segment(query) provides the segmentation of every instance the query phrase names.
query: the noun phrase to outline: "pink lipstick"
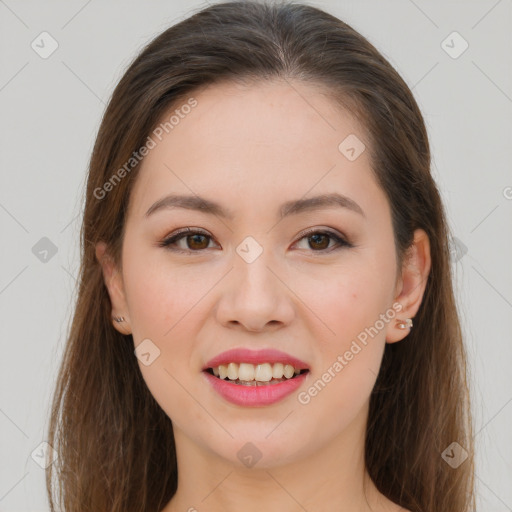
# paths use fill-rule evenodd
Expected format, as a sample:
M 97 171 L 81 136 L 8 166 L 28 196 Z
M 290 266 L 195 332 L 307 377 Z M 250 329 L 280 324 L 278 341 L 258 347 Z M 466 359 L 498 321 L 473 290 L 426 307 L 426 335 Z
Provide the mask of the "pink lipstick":
M 220 354 L 209 361 L 203 366 L 202 373 L 214 390 L 226 400 L 237 405 L 244 406 L 260 407 L 269 405 L 284 399 L 303 384 L 309 372 L 309 365 L 303 361 L 286 353 L 274 349 L 252 350 L 237 348 Z M 254 378 L 247 381 L 237 378 L 238 369 L 242 365 L 257 373 L 263 371 L 267 377 Z M 226 377 L 226 367 L 230 373 L 231 378 Z M 276 372 L 278 376 L 270 374 L 269 371 Z M 283 376 L 283 367 L 285 371 Z

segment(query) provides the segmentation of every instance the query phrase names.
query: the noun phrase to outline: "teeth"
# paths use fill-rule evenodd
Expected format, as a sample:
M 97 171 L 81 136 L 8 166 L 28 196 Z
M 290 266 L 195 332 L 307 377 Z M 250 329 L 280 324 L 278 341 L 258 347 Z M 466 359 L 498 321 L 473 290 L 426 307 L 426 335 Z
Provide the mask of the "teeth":
M 238 373 L 238 378 L 241 380 L 247 381 L 251 381 L 255 379 L 255 370 L 254 365 L 245 363 L 241 363 L 239 366 Z
M 238 380 L 245 382 L 257 381 L 260 382 L 268 382 L 274 379 L 289 379 L 300 373 L 300 369 L 294 368 L 292 365 L 279 363 L 272 364 L 266 363 L 255 365 L 247 363 L 230 363 L 227 365 L 220 365 L 212 369 L 215 376 L 217 376 L 222 379 L 228 379 L 234 381 Z
M 284 365 L 281 363 L 275 363 L 273 366 L 272 376 L 277 379 L 282 378 L 284 374 Z
M 285 365 L 284 368 L 284 376 L 287 378 L 292 378 L 294 375 L 294 367 L 290 365 Z
M 224 379 L 228 376 L 227 371 L 227 366 L 223 365 L 218 366 L 219 374 L 220 379 Z
M 236 363 L 229 363 L 227 367 L 227 377 L 231 380 L 236 380 L 238 377 L 238 364 Z
M 264 363 L 256 366 L 254 380 L 260 381 L 263 382 L 267 382 L 271 380 L 272 378 L 272 368 L 270 364 L 268 363 Z

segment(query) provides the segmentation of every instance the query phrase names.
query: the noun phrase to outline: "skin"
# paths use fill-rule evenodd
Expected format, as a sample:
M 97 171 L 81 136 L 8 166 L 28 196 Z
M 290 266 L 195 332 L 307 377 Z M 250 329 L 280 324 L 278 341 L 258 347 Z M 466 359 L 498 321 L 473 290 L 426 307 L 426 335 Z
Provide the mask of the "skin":
M 148 337 L 161 353 L 148 367 L 139 360 L 139 368 L 153 396 L 172 421 L 175 434 L 179 477 L 178 490 L 163 512 L 195 510 L 222 511 L 303 511 L 386 512 L 404 510 L 378 492 L 364 468 L 364 437 L 370 398 L 386 343 L 407 342 L 408 329 L 398 329 L 396 319 L 413 318 L 420 306 L 431 262 L 428 236 L 419 229 L 402 272 L 397 275 L 390 207 L 371 173 L 367 150 L 351 162 L 337 148 L 350 133 L 366 143 L 364 128 L 348 113 L 336 108 L 326 92 L 312 85 L 298 82 L 275 81 L 246 86 L 225 82 L 196 91 L 197 105 L 145 158 L 130 198 L 122 254 L 122 269 L 115 266 L 102 242 L 96 252 L 111 299 L 113 315 L 125 317 L 125 322 L 112 324 L 120 332 L 133 335 L 135 347 Z M 270 406 L 249 408 L 228 403 L 206 384 L 201 369 L 206 361 L 231 347 L 276 348 L 306 361 L 312 369 L 300 391 L 304 391 L 326 371 L 366 327 L 372 326 L 397 301 L 404 308 L 307 404 L 300 404 L 295 393 Z M 348 196 L 361 206 L 365 216 L 344 208 L 327 208 L 278 219 L 277 210 L 284 201 L 335 191 Z M 236 214 L 232 220 L 180 208 L 164 209 L 145 219 L 145 213 L 154 202 L 170 193 L 196 194 L 219 203 Z M 182 238 L 176 245 L 191 254 L 179 254 L 157 244 L 183 227 L 200 228 L 211 238 Z M 331 250 L 337 241 L 299 236 L 306 228 L 330 228 L 355 246 Z M 235 250 L 250 235 L 263 247 L 263 253 L 249 265 Z M 236 454 L 249 441 L 263 454 L 253 467 L 245 467 Z

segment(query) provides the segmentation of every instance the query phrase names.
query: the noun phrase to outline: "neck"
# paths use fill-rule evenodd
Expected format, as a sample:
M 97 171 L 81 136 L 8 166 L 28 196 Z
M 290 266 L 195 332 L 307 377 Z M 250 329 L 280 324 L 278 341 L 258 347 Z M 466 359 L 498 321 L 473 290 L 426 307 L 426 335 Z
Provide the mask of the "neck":
M 351 425 L 335 438 L 325 443 L 321 449 L 285 464 L 279 462 L 263 464 L 263 458 L 251 468 L 242 467 L 199 445 L 188 437 L 184 431 L 174 426 L 178 468 L 178 491 L 162 512 L 193 511 L 207 510 L 211 512 L 258 512 L 262 510 L 277 510 L 285 512 L 296 512 L 302 510 L 324 512 L 336 510 L 347 512 L 366 512 L 384 506 L 381 497 L 365 470 L 364 457 L 364 439 L 367 409 Z

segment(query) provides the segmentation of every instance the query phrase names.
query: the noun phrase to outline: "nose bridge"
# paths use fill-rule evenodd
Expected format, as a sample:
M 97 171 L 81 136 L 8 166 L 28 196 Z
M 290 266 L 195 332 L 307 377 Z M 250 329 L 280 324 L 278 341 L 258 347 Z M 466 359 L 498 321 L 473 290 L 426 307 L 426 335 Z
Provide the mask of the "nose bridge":
M 233 268 L 223 291 L 218 310 L 219 320 L 224 324 L 232 322 L 243 324 L 248 330 L 259 330 L 270 322 L 288 323 L 292 316 L 293 308 L 290 299 L 287 295 L 287 289 L 276 275 L 279 273 L 275 255 L 270 249 L 263 246 L 253 236 L 247 236 L 235 249 Z
M 237 290 L 241 292 L 242 298 L 245 294 L 249 299 L 254 294 L 258 295 L 259 300 L 274 300 L 276 293 L 279 293 L 276 281 L 276 277 L 269 269 L 275 266 L 275 259 L 274 254 L 269 247 L 265 247 L 252 236 L 247 236 L 236 248 L 237 258 L 235 258 L 234 269 L 237 282 Z

